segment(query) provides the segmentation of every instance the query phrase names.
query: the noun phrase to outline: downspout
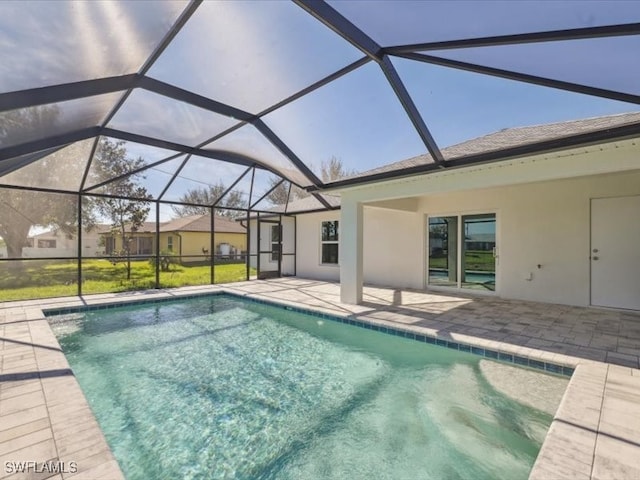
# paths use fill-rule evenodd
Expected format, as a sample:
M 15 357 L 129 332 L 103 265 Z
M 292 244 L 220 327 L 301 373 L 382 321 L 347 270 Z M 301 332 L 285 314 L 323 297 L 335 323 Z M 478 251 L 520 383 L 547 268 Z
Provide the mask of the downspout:
M 175 232 L 176 237 L 178 237 L 179 241 L 179 247 L 178 252 L 181 266 L 183 264 L 182 259 L 182 238 L 180 233 L 179 232 Z

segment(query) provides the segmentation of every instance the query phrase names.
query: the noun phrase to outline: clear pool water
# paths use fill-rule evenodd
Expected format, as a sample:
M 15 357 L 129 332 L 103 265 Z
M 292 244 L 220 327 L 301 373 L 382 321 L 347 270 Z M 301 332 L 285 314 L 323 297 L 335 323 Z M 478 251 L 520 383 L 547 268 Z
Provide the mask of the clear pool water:
M 125 307 L 49 318 L 77 378 L 127 479 L 477 479 L 526 479 L 551 421 L 550 415 L 518 403 L 494 390 L 481 374 L 480 357 L 317 318 L 271 306 L 250 303 L 232 297 L 218 296 L 173 303 Z

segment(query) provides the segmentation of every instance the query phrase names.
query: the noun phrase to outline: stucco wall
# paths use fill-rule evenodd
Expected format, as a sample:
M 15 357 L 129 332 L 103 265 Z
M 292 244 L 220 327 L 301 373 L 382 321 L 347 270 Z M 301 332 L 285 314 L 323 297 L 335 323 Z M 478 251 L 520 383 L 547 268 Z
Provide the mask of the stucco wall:
M 281 269 L 282 267 L 282 275 L 288 276 L 297 274 L 295 262 L 296 262 L 296 257 L 288 254 L 295 253 L 296 219 L 292 217 L 282 217 L 283 241 L 282 249 L 283 255 Z
M 423 284 L 421 268 L 415 268 L 420 266 L 424 260 L 423 253 L 424 238 L 423 233 L 423 217 L 418 213 L 367 207 L 365 205 L 363 232 L 364 243 L 363 256 L 363 270 L 365 282 L 398 287 L 422 288 Z
M 59 257 L 76 257 L 78 253 L 77 250 L 77 237 L 74 235 L 69 236 L 61 231 L 55 233 L 43 234 L 33 237 L 34 247 L 22 247 L 22 257 L 26 258 Z M 82 256 L 86 258 L 98 256 L 103 254 L 104 248 L 100 243 L 100 236 L 94 231 L 85 232 L 82 234 Z M 38 240 L 55 240 L 56 244 L 56 248 L 48 248 L 38 247 Z M 0 257 L 7 257 L 6 247 L 0 247 Z
M 151 238 L 152 242 L 152 255 L 155 250 L 155 235 L 148 233 L 137 233 L 133 234 L 127 233 L 127 239 L 132 238 Z M 123 240 L 121 235 L 117 235 L 112 238 L 115 238 L 114 251 L 118 252 L 119 251 L 123 250 Z M 105 240 L 112 235 L 109 234 L 103 234 Z M 100 248 L 102 248 L 104 252 L 104 246 Z M 133 252 L 133 246 L 132 249 Z
M 321 221 L 327 221 L 340 220 L 340 211 L 330 211 L 326 212 L 297 215 L 297 276 L 315 279 L 337 281 L 340 276 L 340 270 L 338 265 L 322 265 L 320 255 Z
M 589 305 L 590 287 L 590 199 L 594 198 L 640 194 L 640 172 L 619 173 L 480 190 L 427 196 L 420 200 L 420 211 L 434 215 L 450 213 L 496 212 L 498 220 L 498 292 L 502 297 L 578 305 Z M 533 278 L 527 281 L 530 272 Z M 619 219 L 622 223 L 630 219 Z
M 423 220 L 419 213 L 364 207 L 364 277 L 366 282 L 392 286 L 422 288 L 422 272 L 415 266 L 423 261 L 414 255 L 422 255 L 423 236 L 422 231 Z M 331 220 L 340 220 L 340 210 L 330 212 L 299 215 L 297 219 L 298 227 L 297 276 L 336 281 L 340 278 L 339 266 L 322 265 L 320 259 L 320 230 L 322 221 Z
M 161 250 L 168 250 L 168 237 L 172 235 L 173 241 L 173 250 L 176 254 L 189 255 L 203 255 L 203 248 L 208 251 L 207 255 L 210 254 L 211 246 L 211 238 L 209 232 L 164 232 L 160 234 L 160 246 Z M 236 249 L 241 251 L 246 249 L 246 235 L 235 233 L 216 233 L 214 238 L 216 247 L 223 243 L 227 243 Z

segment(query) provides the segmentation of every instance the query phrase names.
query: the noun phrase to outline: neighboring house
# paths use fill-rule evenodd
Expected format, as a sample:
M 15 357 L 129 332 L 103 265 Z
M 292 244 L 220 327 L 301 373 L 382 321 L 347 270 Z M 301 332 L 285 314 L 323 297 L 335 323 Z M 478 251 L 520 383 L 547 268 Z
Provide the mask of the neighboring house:
M 160 224 L 160 251 L 171 251 L 183 258 L 183 262 L 189 262 L 189 256 L 197 256 L 210 255 L 211 245 L 211 215 L 193 215 L 174 219 L 168 222 Z M 238 259 L 243 258 L 246 251 L 246 229 L 239 223 L 225 217 L 214 216 L 214 233 L 213 238 L 215 254 L 219 258 L 233 258 Z M 199 261 L 202 259 L 194 258 L 190 261 Z
M 290 253 L 288 266 L 283 259 L 280 274 L 294 274 L 301 277 L 340 281 L 342 301 L 353 304 L 362 300 L 362 282 L 393 287 L 440 290 L 452 293 L 483 293 L 508 298 L 584 306 L 597 306 L 640 310 L 640 140 L 636 137 L 587 144 L 553 151 L 553 140 L 566 136 L 640 123 L 640 112 L 568 122 L 504 130 L 444 149 L 445 158 L 477 154 L 539 142 L 549 142 L 549 152 L 506 159 L 490 163 L 439 170 L 334 189 L 341 198 L 324 196 L 335 209 L 320 211 L 322 205 L 312 196 L 275 209 L 272 215 L 263 214 L 250 220 L 250 255 L 261 258 L 260 267 L 271 268 L 272 263 L 260 251 L 269 250 L 271 221 L 282 220 L 282 242 L 277 248 Z M 432 162 L 428 154 L 360 174 L 377 174 Z
M 211 231 L 211 215 L 193 215 L 159 223 L 160 252 L 171 252 L 180 258 L 181 263 L 202 262 L 205 258 L 210 257 L 212 240 Z M 214 231 L 213 240 L 216 258 L 243 260 L 246 249 L 246 230 L 241 224 L 221 216 L 214 216 Z M 135 233 L 126 232 L 132 243 L 130 250 L 132 255 L 142 257 L 154 255 L 156 242 L 156 222 L 145 222 Z M 121 235 L 116 234 L 107 226 L 102 226 L 101 236 L 105 255 L 111 255 L 123 249 Z
M 22 250 L 22 258 L 78 257 L 78 242 L 76 234 L 67 234 L 61 230 L 52 230 L 28 237 L 26 246 Z M 83 232 L 82 239 L 82 257 L 93 257 L 99 254 L 101 249 L 99 244 L 100 240 L 99 230 L 96 228 Z

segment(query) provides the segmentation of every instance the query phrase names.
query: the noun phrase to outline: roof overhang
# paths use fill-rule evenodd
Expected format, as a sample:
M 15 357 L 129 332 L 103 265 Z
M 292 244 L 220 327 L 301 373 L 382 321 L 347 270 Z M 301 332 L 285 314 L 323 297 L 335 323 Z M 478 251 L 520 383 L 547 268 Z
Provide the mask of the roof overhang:
M 347 201 L 370 202 L 398 199 L 432 194 L 453 192 L 565 179 L 596 175 L 602 175 L 635 170 L 640 170 L 640 136 L 635 137 L 590 144 L 535 154 L 514 156 L 500 160 L 490 161 L 430 172 L 372 181 L 366 184 L 347 186 L 340 188 L 343 203 Z

